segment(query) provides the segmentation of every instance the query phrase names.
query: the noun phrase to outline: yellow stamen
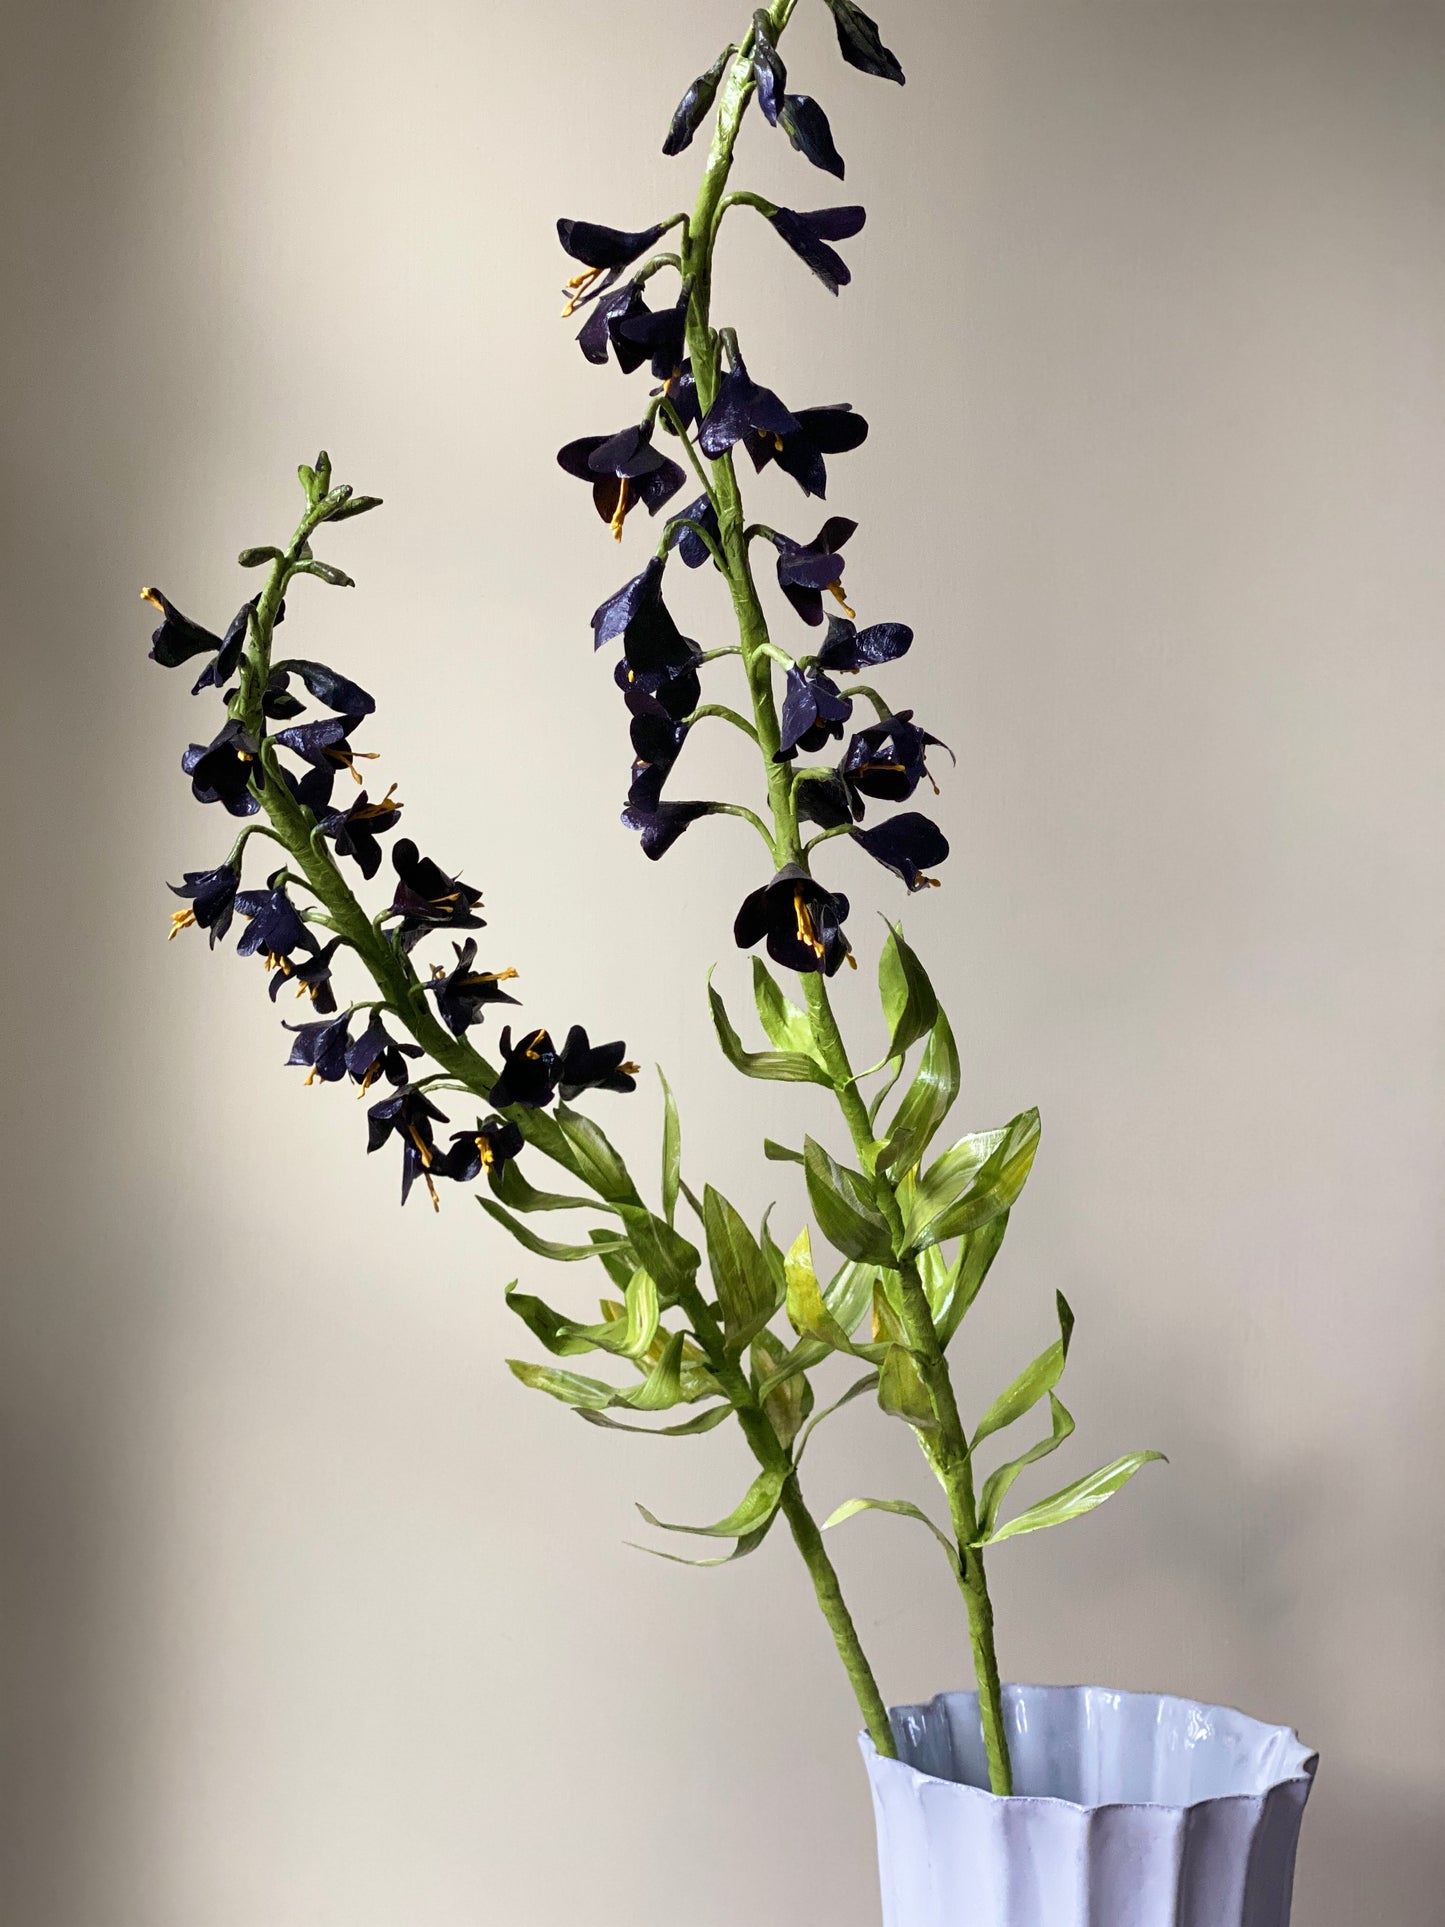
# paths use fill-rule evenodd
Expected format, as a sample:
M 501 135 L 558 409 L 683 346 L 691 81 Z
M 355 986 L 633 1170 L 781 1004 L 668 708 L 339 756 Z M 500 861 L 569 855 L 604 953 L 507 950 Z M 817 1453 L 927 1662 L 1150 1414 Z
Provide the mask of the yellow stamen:
M 813 951 L 820 960 L 825 956 L 825 945 L 818 937 L 800 887 L 794 888 L 796 933 L 800 941 Z
M 629 1060 L 622 1063 L 618 1068 L 619 1074 L 634 1075 L 640 1074 L 640 1065 Z
M 316 1068 L 312 1068 L 303 1082 L 305 1087 L 309 1087 L 315 1083 L 317 1076 Z
M 777 453 L 784 453 L 784 443 L 781 435 L 775 432 L 772 436 L 772 440 Z
M 609 526 L 614 539 L 621 542 L 624 522 L 631 504 L 630 484 L 627 478 L 622 477 L 617 502 Z
M 415 1123 L 408 1125 L 408 1130 L 421 1159 L 424 1169 L 429 1169 L 433 1160 L 433 1153 L 421 1136 Z
M 439 1199 L 435 1186 L 429 1174 L 424 1171 L 423 1176 L 431 1201 L 433 1210 L 439 1213 L 440 1208 Z
M 479 1134 L 475 1140 L 484 1170 L 490 1171 L 495 1161 L 495 1151 L 489 1139 Z
M 366 1070 L 358 1091 L 358 1101 L 366 1095 L 379 1073 L 378 1064 L 374 1063 Z
M 589 268 L 570 278 L 565 285 L 566 302 L 561 313 L 562 318 L 570 318 L 583 298 L 587 290 L 603 271 L 597 268 Z
M 159 593 L 155 588 L 147 586 L 140 589 L 140 598 L 150 604 L 160 612 L 165 613 L 164 604 Z
M 930 878 L 918 872 L 915 878 L 915 888 L 925 887 L 934 888 L 941 887 L 939 879 Z
M 404 806 L 401 802 L 393 800 L 396 784 L 392 783 L 385 796 L 378 802 L 356 807 L 351 813 L 357 820 L 371 819 L 395 811 L 400 811 Z
M 188 908 L 171 913 L 171 926 L 167 941 L 173 940 L 182 930 L 195 924 L 195 918 L 193 909 Z
M 852 619 L 856 617 L 856 611 L 848 604 L 842 588 L 841 581 L 836 581 L 828 585 L 828 592 L 835 597 L 848 617 Z

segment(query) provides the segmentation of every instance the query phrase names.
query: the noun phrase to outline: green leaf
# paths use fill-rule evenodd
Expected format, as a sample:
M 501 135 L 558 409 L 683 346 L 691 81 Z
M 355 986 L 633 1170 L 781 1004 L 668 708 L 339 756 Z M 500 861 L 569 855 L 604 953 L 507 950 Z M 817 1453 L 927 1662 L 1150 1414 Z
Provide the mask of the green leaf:
M 961 1075 L 957 1049 L 946 1014 L 940 1008 L 914 1077 L 897 1110 L 877 1165 L 891 1178 L 918 1163 L 950 1111 L 960 1089 Z
M 948 1265 L 939 1246 L 927 1246 L 918 1255 L 941 1346 L 947 1347 L 978 1294 L 1005 1235 L 1010 1214 L 1006 1210 L 975 1231 L 961 1239 L 954 1263 Z M 937 1275 L 937 1290 L 929 1280 Z
M 339 522 L 367 512 L 382 504 L 382 498 L 353 495 L 334 510 L 328 519 L 332 522 Z
M 812 1208 L 824 1235 L 844 1256 L 884 1266 L 897 1265 L 887 1224 L 873 1201 L 867 1181 L 861 1174 L 837 1164 L 820 1144 L 808 1137 L 804 1147 L 807 1182 Z
M 798 1054 L 816 1059 L 814 1035 L 809 1016 L 790 1001 L 760 958 L 754 956 L 752 960 L 754 995 L 758 1015 L 764 1031 L 772 1045 L 781 1052 Z
M 801 1165 L 806 1162 L 802 1153 L 792 1149 L 766 1137 L 763 1144 L 764 1155 L 769 1161 L 782 1162 L 793 1162 Z
M 759 1473 L 738 1505 L 724 1518 L 714 1524 L 701 1527 L 665 1522 L 640 1505 L 636 1508 L 649 1525 L 661 1530 L 702 1536 L 739 1538 L 762 1530 L 770 1523 L 779 1506 L 783 1487 L 791 1473 L 790 1465 L 764 1469 Z
M 879 1372 L 878 1403 L 886 1413 L 902 1419 L 918 1431 L 933 1432 L 938 1429 L 938 1422 L 915 1356 L 905 1345 L 894 1343 L 887 1347 Z
M 1143 1465 L 1151 1461 L 1164 1461 L 1164 1455 L 1153 1450 L 1127 1455 L 1077 1481 L 1031 1507 L 991 1533 L 979 1543 L 992 1544 L 1026 1533 L 1055 1526 L 1091 1511 L 1111 1497 L 1125 1485 Z
M 669 1226 L 674 1226 L 680 1181 L 681 1159 L 681 1131 L 680 1118 L 673 1092 L 663 1071 L 658 1066 L 658 1074 L 664 1096 L 664 1115 L 662 1157 L 662 1197 L 665 1219 Z
M 824 1302 L 833 1318 L 851 1338 L 867 1314 L 879 1276 L 878 1267 L 849 1259 L 838 1270 L 823 1291 Z
M 283 551 L 273 546 L 260 546 L 246 548 L 238 555 L 238 565 L 246 569 L 264 566 L 283 559 Z
M 671 1562 L 698 1569 L 716 1568 L 746 1556 L 756 1550 L 766 1537 L 772 1522 L 770 1518 L 768 1523 L 754 1532 L 740 1536 L 732 1552 L 720 1557 L 699 1559 L 690 1558 L 636 1542 L 627 1542 L 632 1548 Z
M 572 1153 L 574 1167 L 580 1177 L 609 1202 L 616 1205 L 641 1203 L 623 1160 L 602 1131 L 592 1120 L 559 1102 L 554 1112 L 555 1120 Z
M 524 1385 L 543 1392 L 574 1408 L 601 1411 L 615 1402 L 615 1389 L 603 1382 L 566 1371 L 524 1360 L 507 1359 L 508 1368 Z
M 1040 1126 L 1038 1112 L 1032 1109 L 1018 1115 L 1001 1133 L 986 1133 L 962 1140 L 929 1169 L 918 1189 L 909 1217 L 907 1234 L 912 1251 L 976 1230 L 1015 1204 L 1028 1177 L 1038 1148 Z M 986 1153 L 980 1162 L 976 1154 L 980 1148 Z
M 638 1360 L 648 1355 L 659 1329 L 659 1306 L 656 1285 L 646 1272 L 638 1268 L 627 1286 L 624 1315 L 621 1319 L 607 1319 L 600 1325 L 583 1325 L 570 1320 L 538 1298 L 509 1286 L 505 1295 L 508 1306 L 519 1315 L 549 1351 L 558 1356 L 572 1356 L 598 1349 Z
M 832 1088 L 832 1079 L 813 1057 L 796 1052 L 774 1050 L 750 1053 L 743 1046 L 729 1018 L 720 996 L 709 980 L 708 995 L 714 1026 L 724 1054 L 735 1068 L 750 1077 L 777 1081 L 812 1082 Z
M 652 1274 L 665 1298 L 673 1299 L 695 1278 L 701 1259 L 699 1251 L 667 1223 L 640 1205 L 620 1205 L 618 1208 L 637 1260 Z
M 891 924 L 879 958 L 879 990 L 884 1013 L 890 1032 L 889 1059 L 902 1056 L 913 1044 L 931 1032 L 938 1017 L 937 999 L 924 966 L 905 941 L 899 926 Z
M 685 1336 L 679 1331 L 668 1335 L 663 1351 L 643 1383 L 630 1392 L 618 1395 L 613 1402 L 626 1405 L 637 1411 L 644 1412 L 666 1410 L 684 1400 L 685 1390 L 682 1380 L 681 1366 Z
M 806 1426 L 794 1457 L 794 1464 L 800 1463 L 808 1442 L 820 1424 L 860 1396 L 876 1389 L 878 1382 L 878 1372 L 870 1371 L 857 1380 L 837 1399 L 817 1413 Z
M 867 1510 L 881 1511 L 912 1519 L 924 1525 L 943 1548 L 951 1569 L 957 1575 L 959 1567 L 958 1554 L 952 1541 L 921 1508 L 909 1501 L 861 1497 L 849 1500 L 835 1510 L 823 1524 L 823 1530 L 827 1530 Z
M 766 1397 L 759 1397 L 775 1434 L 785 1451 L 789 1450 L 813 1409 L 814 1394 L 805 1374 L 787 1374 L 783 1371 L 787 1358 L 786 1349 L 774 1333 L 759 1332 L 752 1345 L 752 1368 L 755 1388 L 767 1383 L 771 1388 Z
M 982 1533 L 988 1536 L 994 1529 L 1003 1500 L 1022 1471 L 1051 1454 L 1071 1436 L 1075 1428 L 1074 1419 L 1054 1392 L 1050 1391 L 1051 1430 L 1049 1435 L 1022 1454 L 997 1468 L 985 1481 L 980 1502 L 980 1521 Z
M 733 1408 L 727 1402 L 707 1409 L 686 1421 L 671 1425 L 656 1427 L 639 1425 L 617 1419 L 605 1412 L 578 1406 L 578 1416 L 597 1426 L 653 1437 L 677 1437 L 702 1435 L 713 1430 L 731 1416 Z
M 592 1230 L 590 1234 L 601 1262 L 609 1277 L 619 1290 L 625 1290 L 637 1265 L 630 1244 L 617 1244 L 615 1233 L 599 1227 Z
M 811 1241 L 809 1229 L 804 1225 L 785 1257 L 786 1301 L 787 1316 L 799 1336 L 814 1339 L 828 1349 L 847 1352 L 851 1337 L 839 1326 L 826 1306 L 811 1252 Z
M 507 1159 L 488 1173 L 488 1184 L 494 1196 L 510 1209 L 525 1212 L 549 1212 L 574 1209 L 597 1210 L 607 1208 L 595 1198 L 546 1192 L 536 1189 L 523 1174 L 515 1160 Z
M 975 1431 L 972 1443 L 974 1449 L 986 1438 L 1014 1423 L 1057 1386 L 1065 1368 L 1075 1317 L 1062 1293 L 1056 1293 L 1056 1309 L 1060 1327 L 1060 1337 L 1021 1371 L 988 1409 Z
M 777 1308 L 770 1274 L 761 1250 L 743 1219 L 722 1194 L 707 1184 L 703 1198 L 704 1227 L 710 1268 L 717 1292 L 729 1351 L 739 1353 L 765 1326 Z
M 478 1197 L 477 1201 L 488 1215 L 508 1230 L 517 1241 L 534 1254 L 555 1262 L 577 1262 L 600 1257 L 607 1253 L 621 1253 L 627 1250 L 627 1241 L 609 1232 L 592 1232 L 593 1242 L 583 1245 L 557 1243 L 540 1237 L 513 1215 L 491 1199 Z

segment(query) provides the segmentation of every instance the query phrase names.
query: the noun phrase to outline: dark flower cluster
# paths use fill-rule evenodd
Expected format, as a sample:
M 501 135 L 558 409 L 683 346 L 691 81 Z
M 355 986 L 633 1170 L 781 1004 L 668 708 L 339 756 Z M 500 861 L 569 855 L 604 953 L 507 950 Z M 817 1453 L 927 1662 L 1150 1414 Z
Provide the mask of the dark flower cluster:
M 735 584 L 746 569 L 746 542 L 771 542 L 779 591 L 804 625 L 827 630 L 822 647 L 787 662 L 774 761 L 791 766 L 795 816 L 821 833 L 843 833 L 913 891 L 927 887 L 950 846 L 929 817 L 911 810 L 865 825 L 868 804 L 906 802 L 929 775 L 927 751 L 944 747 L 904 710 L 892 712 L 867 684 L 844 685 L 906 654 L 913 631 L 897 621 L 859 627 L 844 590 L 845 549 L 857 524 L 831 515 L 809 541 L 761 526 L 724 540 L 715 493 L 718 468 L 744 451 L 756 473 L 775 466 L 807 497 L 827 498 L 830 460 L 861 447 L 868 421 L 847 402 L 794 407 L 750 372 L 732 329 L 720 331 L 721 356 L 703 408 L 688 351 L 692 292 L 686 255 L 655 252 L 671 221 L 633 231 L 566 219 L 557 226 L 562 246 L 584 269 L 569 285 L 568 311 L 593 304 L 577 339 L 587 360 L 631 373 L 647 365 L 655 384 L 639 417 L 619 432 L 571 441 L 557 455 L 562 470 L 590 484 L 597 513 L 620 540 L 630 510 L 642 503 L 653 516 L 679 497 L 686 471 L 654 444 L 659 431 L 685 443 L 690 466 L 708 480 L 701 495 L 669 515 L 657 553 L 592 615 L 594 647 L 620 643 L 616 680 L 627 708 L 633 762 L 622 822 L 638 833 L 645 856 L 660 859 L 698 818 L 727 806 L 673 797 L 673 775 L 700 709 L 703 650 L 679 629 L 664 597 L 664 572 L 675 554 L 689 570 L 713 563 Z M 741 52 L 731 45 L 688 87 L 673 116 L 663 151 L 677 155 L 690 144 L 737 61 L 763 115 L 812 164 L 841 178 L 844 171 L 825 112 L 813 97 L 792 92 L 768 11 L 761 9 Z M 813 879 L 806 849 L 742 904 L 733 927 L 740 947 L 764 943 L 774 960 L 800 972 L 834 973 L 848 956 L 847 898 Z M 852 278 L 839 246 L 863 230 L 865 210 L 853 205 L 796 210 L 744 192 L 729 201 L 756 209 L 785 244 L 835 296 Z M 868 16 L 851 0 L 829 0 L 843 58 L 866 73 L 902 82 L 903 73 Z M 671 267 L 680 284 L 673 304 L 648 304 L 653 277 Z M 877 710 L 877 720 L 860 727 L 853 710 L 860 697 Z M 709 317 L 697 314 L 698 353 L 713 339 Z M 832 756 L 823 767 L 800 765 L 801 756 Z
M 171 936 L 193 925 L 206 931 L 212 948 L 242 918 L 237 954 L 263 959 L 273 1002 L 285 984 L 310 1001 L 315 1018 L 283 1026 L 294 1035 L 288 1063 L 306 1069 L 306 1084 L 352 1082 L 362 1095 L 380 1080 L 391 1089 L 368 1109 L 368 1150 L 401 1141 L 403 1203 L 419 1178 L 437 1204 L 436 1179 L 496 1181 L 526 1141 L 518 1115 L 593 1090 L 632 1091 L 636 1070 L 620 1042 L 593 1047 L 581 1026 L 571 1028 L 560 1051 L 545 1030 L 532 1030 L 513 1044 L 509 1028 L 500 1035 L 502 1066 L 486 1094 L 494 1112 L 440 1145 L 434 1127 L 448 1123 L 431 1092 L 451 1079 L 445 1069 L 417 1080 L 414 1067 L 423 1046 L 389 1030 L 382 1011 L 405 1009 L 397 978 L 452 1039 L 463 1040 L 491 1005 L 517 1003 L 504 987 L 517 971 L 480 968 L 475 937 L 454 944 L 451 967 L 433 963 L 428 981 L 417 978 L 410 953 L 436 931 L 481 931 L 481 893 L 402 837 L 390 846 L 393 896 L 372 922 L 374 942 L 385 946 L 392 994 L 376 1002 L 340 1007 L 332 976 L 343 951 L 366 948 L 342 933 L 366 922 L 339 866 L 345 858 L 369 881 L 382 867 L 385 840 L 401 820 L 394 785 L 373 801 L 357 766 L 373 757 L 352 740 L 376 705 L 366 690 L 321 663 L 296 659 L 265 666 L 266 650 L 255 647 L 259 597 L 246 602 L 221 637 L 184 616 L 159 590 L 142 592 L 160 615 L 149 654 L 167 668 L 205 657 L 192 693 L 213 687 L 226 703 L 225 721 L 209 744 L 191 744 L 181 762 L 197 800 L 249 819 L 284 798 L 272 825 L 246 824 L 222 865 L 189 872 L 172 889 L 185 905 L 171 916 Z M 263 888 L 241 888 L 247 840 L 258 833 L 280 843 L 313 878 L 320 860 L 337 885 L 331 895 L 285 866 L 271 872 Z M 634 460 L 613 462 L 619 521 L 634 480 L 655 473 L 634 449 Z M 335 795 L 338 779 L 349 775 L 355 787 L 345 798 Z M 299 887 L 318 899 L 300 904 L 291 893 Z M 297 687 L 324 713 L 308 714 Z M 249 552 L 243 561 L 275 558 L 268 552 Z M 338 900 L 354 917 L 336 921 Z

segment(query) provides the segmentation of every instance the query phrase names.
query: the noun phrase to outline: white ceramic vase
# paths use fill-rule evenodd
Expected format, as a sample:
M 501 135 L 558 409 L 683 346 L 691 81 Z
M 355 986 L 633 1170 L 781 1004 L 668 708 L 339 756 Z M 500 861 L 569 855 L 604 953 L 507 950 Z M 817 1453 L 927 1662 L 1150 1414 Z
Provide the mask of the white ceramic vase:
M 947 1693 L 924 1705 L 890 1709 L 901 1758 L 887 1761 L 862 1737 L 877 1822 L 884 1927 L 1288 1927 L 1297 1835 L 1318 1758 L 1288 1728 L 1265 1725 L 1232 1710 L 1166 1696 L 1087 1687 L 1006 1685 L 1004 1703 L 1016 1792 L 1007 1799 L 990 1794 L 975 1693 Z

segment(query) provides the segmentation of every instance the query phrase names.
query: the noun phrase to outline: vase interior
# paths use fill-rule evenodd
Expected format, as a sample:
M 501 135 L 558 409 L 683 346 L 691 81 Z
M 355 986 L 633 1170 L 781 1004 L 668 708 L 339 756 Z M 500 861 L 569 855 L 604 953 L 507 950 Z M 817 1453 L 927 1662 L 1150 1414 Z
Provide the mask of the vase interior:
M 1016 1796 L 1051 1799 L 1086 1808 L 1116 1804 L 1184 1807 L 1227 1796 L 1260 1796 L 1284 1782 L 1311 1776 L 1317 1758 L 1288 1727 L 1267 1725 L 1234 1710 L 1170 1696 L 1093 1687 L 1008 1685 L 1004 1689 L 1004 1711 Z M 975 1693 L 944 1693 L 924 1704 L 892 1708 L 891 1716 L 900 1758 L 917 1771 L 944 1782 L 987 1790 L 989 1779 Z

